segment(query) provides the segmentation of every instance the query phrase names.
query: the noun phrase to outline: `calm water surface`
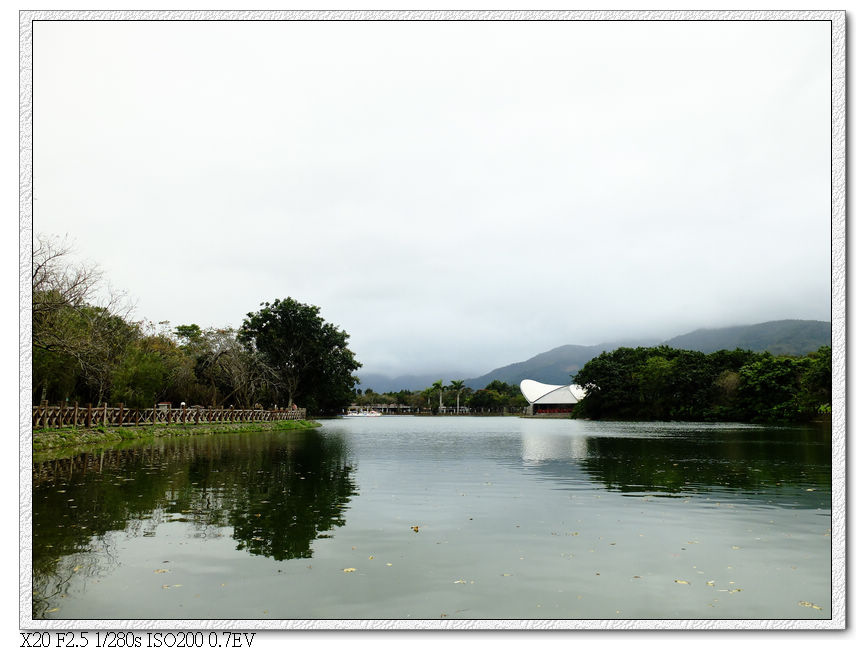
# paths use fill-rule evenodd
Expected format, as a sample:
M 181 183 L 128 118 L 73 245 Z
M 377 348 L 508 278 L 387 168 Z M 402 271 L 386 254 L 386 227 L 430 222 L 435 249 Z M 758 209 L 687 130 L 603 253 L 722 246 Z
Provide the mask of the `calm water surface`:
M 34 618 L 85 619 L 485 619 L 641 619 L 746 618 L 799 619 L 831 617 L 830 433 L 813 429 L 679 423 L 614 423 L 486 417 L 386 417 L 329 421 L 312 431 L 194 437 L 115 447 L 34 464 L 33 522 Z

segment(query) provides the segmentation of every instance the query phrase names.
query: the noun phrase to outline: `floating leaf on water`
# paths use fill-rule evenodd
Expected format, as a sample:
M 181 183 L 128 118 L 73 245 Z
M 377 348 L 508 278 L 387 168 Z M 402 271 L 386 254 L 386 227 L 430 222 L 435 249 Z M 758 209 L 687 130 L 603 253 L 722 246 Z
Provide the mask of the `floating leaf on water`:
M 466 582 L 464 579 L 461 579 L 454 581 L 454 584 L 466 584 Z
M 386 566 L 393 566 L 392 563 L 388 563 L 390 562 L 386 563 Z
M 170 571 L 167 569 L 158 569 L 153 572 L 159 574 L 162 573 L 166 573 Z
M 503 573 L 502 576 L 505 577 L 510 577 L 513 575 L 509 573 Z
M 375 559 L 374 558 L 373 554 L 372 556 L 371 554 L 368 559 L 371 560 Z
M 74 572 L 78 572 L 82 567 L 82 565 L 77 565 L 71 570 Z
M 344 567 L 343 572 L 349 573 L 354 572 L 357 570 L 354 568 L 345 568 Z
M 714 586 L 715 582 L 716 581 L 711 580 L 709 581 L 707 581 L 706 584 L 710 586 Z
M 60 610 L 59 609 L 58 607 L 54 607 L 56 608 L 52 608 L 46 611 L 46 613 L 52 613 Z
M 735 545 L 731 546 L 732 550 L 740 550 L 740 547 Z
M 419 532 L 419 526 L 410 526 L 410 529 L 417 533 Z
M 799 600 L 798 605 L 805 607 L 809 607 L 817 610 L 821 610 L 824 609 L 820 606 L 814 604 L 814 603 L 807 601 L 800 601 Z
M 676 580 L 673 581 L 678 584 L 690 584 L 690 582 L 688 581 L 676 579 Z

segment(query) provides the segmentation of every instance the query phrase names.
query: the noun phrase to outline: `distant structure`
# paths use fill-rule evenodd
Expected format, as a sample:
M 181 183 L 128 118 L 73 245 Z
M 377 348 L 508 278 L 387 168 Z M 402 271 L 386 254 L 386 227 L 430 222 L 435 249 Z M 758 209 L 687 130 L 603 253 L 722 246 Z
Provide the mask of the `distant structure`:
M 523 379 L 520 384 L 520 390 L 530 405 L 526 409 L 527 415 L 554 415 L 571 414 L 575 404 L 582 400 L 586 393 L 584 389 L 574 384 L 561 386 L 545 384 L 529 379 Z

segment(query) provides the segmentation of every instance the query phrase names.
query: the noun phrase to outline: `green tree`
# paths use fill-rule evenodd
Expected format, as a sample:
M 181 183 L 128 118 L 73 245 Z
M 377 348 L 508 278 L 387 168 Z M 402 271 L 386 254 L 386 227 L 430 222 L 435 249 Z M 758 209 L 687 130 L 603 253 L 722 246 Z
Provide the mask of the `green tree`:
M 642 361 L 647 356 L 647 350 L 642 348 L 619 348 L 611 352 L 604 352 L 588 362 L 583 367 L 573 378 L 573 382 L 585 388 L 586 396 L 576 405 L 575 414 L 584 417 L 600 419 L 609 418 L 634 419 L 639 413 L 637 372 Z
M 440 412 L 443 407 L 442 398 L 443 393 L 444 389 L 444 385 L 443 380 L 438 380 L 435 382 L 433 382 L 432 387 L 434 390 L 438 392 L 439 400 L 438 412 Z
M 462 391 L 466 389 L 465 385 L 464 380 L 452 380 L 450 385 L 449 390 L 456 392 L 456 412 L 459 413 L 460 405 L 460 395 Z
M 163 336 L 154 335 L 139 338 L 127 345 L 121 360 L 113 371 L 111 393 L 112 399 L 134 408 L 145 408 L 165 399 L 183 373 L 183 368 L 186 361 L 184 354 L 173 341 Z
M 766 352 L 761 359 L 742 368 L 740 372 L 739 401 L 747 417 L 756 421 L 789 420 L 798 419 L 801 412 L 800 403 L 800 380 L 804 366 L 808 364 L 807 360 L 775 357 Z
M 522 394 L 518 386 L 514 384 L 509 384 L 500 380 L 492 380 L 484 389 L 494 391 L 502 395 L 510 397 L 520 396 Z
M 674 359 L 669 359 L 659 355 L 654 355 L 647 358 L 636 372 L 636 378 L 641 406 L 640 411 L 653 419 L 668 419 L 670 414 L 670 402 L 672 397 L 670 389 L 673 382 L 677 364 Z
M 830 346 L 823 346 L 815 352 L 808 355 L 809 362 L 802 375 L 801 384 L 803 394 L 800 400 L 805 408 L 813 410 L 820 413 L 831 412 L 832 365 L 831 350 Z
M 472 394 L 467 401 L 470 408 L 482 411 L 500 411 L 504 409 L 507 404 L 509 398 L 496 390 L 484 389 L 480 389 Z
M 610 353 L 603 353 L 586 364 L 573 380 L 586 389 L 587 395 L 575 408 L 575 415 L 594 418 L 766 421 L 779 421 L 811 418 L 828 410 L 831 396 L 831 349 L 823 348 L 805 358 L 776 357 L 767 352 L 760 354 L 743 350 L 723 350 L 707 355 L 700 352 L 660 346 L 652 348 L 620 348 Z
M 239 331 L 238 338 L 252 351 L 260 352 L 275 375 L 277 388 L 282 401 L 290 404 L 298 403 L 314 412 L 337 411 L 350 404 L 354 396 L 354 387 L 358 380 L 353 374 L 360 366 L 348 345 L 348 334 L 319 317 L 319 307 L 300 303 L 290 298 L 263 303 L 260 311 L 248 313 Z
M 193 345 L 202 341 L 204 337 L 204 334 L 200 326 L 195 324 L 194 324 L 176 326 L 174 330 L 175 335 L 179 338 L 184 346 L 188 346 Z
M 67 355 L 60 352 L 33 347 L 32 376 L 33 400 L 35 404 L 43 399 L 53 403 L 68 400 L 75 400 L 78 394 L 77 387 L 79 376 L 79 370 L 74 359 Z

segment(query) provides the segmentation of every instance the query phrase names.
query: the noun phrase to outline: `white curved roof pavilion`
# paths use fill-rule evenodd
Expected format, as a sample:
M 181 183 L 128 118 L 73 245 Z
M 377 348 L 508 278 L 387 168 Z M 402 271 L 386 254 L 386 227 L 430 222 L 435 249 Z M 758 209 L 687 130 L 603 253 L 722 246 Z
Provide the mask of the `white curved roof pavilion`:
M 574 384 L 568 385 L 550 385 L 525 378 L 520 384 L 520 390 L 529 403 L 530 414 L 554 411 L 551 407 L 558 406 L 560 410 L 568 406 L 572 406 L 582 400 L 586 393 L 583 388 Z

